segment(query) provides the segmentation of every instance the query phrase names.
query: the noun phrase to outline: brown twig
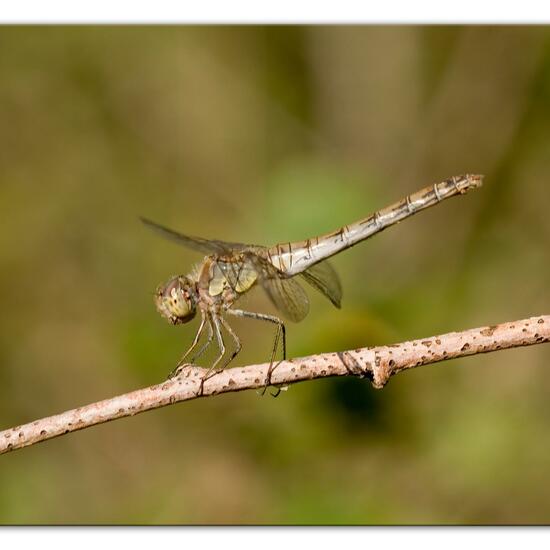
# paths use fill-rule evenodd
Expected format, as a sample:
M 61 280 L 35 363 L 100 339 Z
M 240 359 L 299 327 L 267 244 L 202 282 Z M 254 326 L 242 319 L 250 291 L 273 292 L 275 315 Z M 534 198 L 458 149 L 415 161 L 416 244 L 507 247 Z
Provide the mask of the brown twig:
M 516 347 L 532 345 L 550 341 L 550 314 L 526 319 L 391 345 L 334 353 L 323 354 L 281 362 L 273 371 L 272 384 L 285 386 L 301 381 L 327 377 L 352 375 L 369 378 L 375 388 L 382 388 L 392 376 L 406 369 L 459 357 Z M 53 438 L 74 431 L 175 403 L 196 398 L 204 368 L 191 366 L 178 377 L 160 384 L 108 399 L 0 432 L 0 454 Z M 228 369 L 206 381 L 201 397 L 223 393 L 263 387 L 269 364 L 263 364 Z

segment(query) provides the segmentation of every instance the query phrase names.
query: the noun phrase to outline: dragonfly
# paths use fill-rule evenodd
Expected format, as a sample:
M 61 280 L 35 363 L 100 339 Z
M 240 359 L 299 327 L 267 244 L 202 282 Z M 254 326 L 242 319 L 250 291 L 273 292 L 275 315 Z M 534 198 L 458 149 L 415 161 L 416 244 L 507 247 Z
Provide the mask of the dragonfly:
M 282 360 L 286 360 L 286 329 L 284 321 L 278 316 L 244 310 L 234 307 L 242 296 L 258 285 L 263 288 L 278 312 L 291 321 L 298 322 L 305 318 L 309 310 L 309 299 L 299 282 L 305 282 L 326 297 L 337 308 L 341 307 L 342 287 L 337 274 L 327 259 L 361 242 L 395 224 L 450 197 L 461 195 L 482 185 L 483 175 L 460 175 L 426 187 L 354 223 L 342 227 L 330 233 L 297 242 L 278 243 L 271 247 L 207 239 L 180 233 L 145 218 L 140 218 L 144 224 L 166 238 L 206 256 L 189 274 L 173 276 L 168 282 L 159 286 L 153 298 L 158 312 L 173 325 L 186 324 L 199 313 L 201 320 L 191 345 L 168 377 L 177 377 L 185 367 L 192 365 L 211 345 L 215 339 L 218 349 L 216 358 L 201 379 L 199 395 L 203 392 L 204 382 L 228 366 L 242 350 L 241 341 L 228 322 L 229 317 L 245 318 L 271 323 L 276 329 L 271 358 L 265 381 L 264 391 L 269 386 L 280 341 L 282 349 Z M 233 340 L 233 349 L 228 354 L 224 334 Z M 206 329 L 206 340 L 198 347 Z

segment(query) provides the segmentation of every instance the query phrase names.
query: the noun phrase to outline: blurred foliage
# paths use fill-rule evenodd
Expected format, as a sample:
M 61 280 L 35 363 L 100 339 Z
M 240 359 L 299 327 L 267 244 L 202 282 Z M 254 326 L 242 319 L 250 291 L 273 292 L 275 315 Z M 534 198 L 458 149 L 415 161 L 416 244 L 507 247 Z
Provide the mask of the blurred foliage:
M 288 326 L 289 357 L 387 343 L 549 312 L 550 226 L 548 172 L 550 153 L 550 30 L 545 27 L 329 27 L 113 27 L 0 27 L 0 294 L 0 415 L 5 428 L 163 380 L 192 339 L 195 326 L 171 327 L 156 314 L 151 300 L 155 286 L 174 274 L 187 272 L 200 256 L 152 236 L 137 220 L 140 214 L 191 234 L 264 244 L 300 240 L 353 221 L 425 185 L 465 171 L 487 175 L 483 189 L 436 207 L 333 259 L 344 287 L 343 309 L 335 310 L 323 297 L 311 294 L 311 313 L 303 323 Z M 114 523 L 315 523 L 549 523 L 550 507 L 546 492 L 550 454 L 550 347 L 538 346 L 443 363 L 398 376 L 380 393 L 363 380 L 326 380 L 296 385 L 276 399 L 247 392 L 182 404 L 77 433 L 1 457 L 0 521 L 5 524 Z M 259 323 L 235 322 L 244 343 L 240 364 L 266 360 L 273 332 Z M 274 311 L 259 290 L 244 299 L 244 306 L 259 311 Z

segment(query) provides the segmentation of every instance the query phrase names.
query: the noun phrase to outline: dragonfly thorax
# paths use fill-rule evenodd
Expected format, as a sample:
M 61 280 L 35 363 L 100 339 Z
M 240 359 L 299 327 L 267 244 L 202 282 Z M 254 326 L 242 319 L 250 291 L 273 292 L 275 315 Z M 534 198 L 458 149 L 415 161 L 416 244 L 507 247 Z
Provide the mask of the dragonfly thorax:
M 158 288 L 155 295 L 155 304 L 160 314 L 172 324 L 182 324 L 190 321 L 195 317 L 197 299 L 196 286 L 195 282 L 184 276 L 177 276 Z

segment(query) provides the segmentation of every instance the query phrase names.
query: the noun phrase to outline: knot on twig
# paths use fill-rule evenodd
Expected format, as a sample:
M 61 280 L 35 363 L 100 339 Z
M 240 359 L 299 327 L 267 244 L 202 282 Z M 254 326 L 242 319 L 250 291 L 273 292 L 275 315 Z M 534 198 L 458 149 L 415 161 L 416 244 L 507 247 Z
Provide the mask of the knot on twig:
M 375 356 L 373 372 L 373 378 L 372 383 L 374 388 L 378 389 L 382 389 L 387 383 L 389 379 L 392 375 L 395 364 L 395 360 L 381 357 L 380 352 L 375 352 Z

